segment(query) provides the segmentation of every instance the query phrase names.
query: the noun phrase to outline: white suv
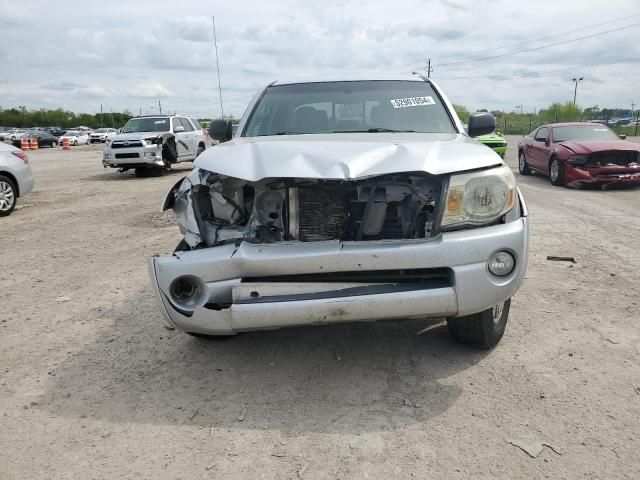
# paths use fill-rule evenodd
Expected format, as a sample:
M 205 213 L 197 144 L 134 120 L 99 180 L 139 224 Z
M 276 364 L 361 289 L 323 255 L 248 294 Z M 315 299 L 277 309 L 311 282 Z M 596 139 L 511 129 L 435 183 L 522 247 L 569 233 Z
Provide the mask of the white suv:
M 192 161 L 205 150 L 205 138 L 202 128 L 196 119 L 187 116 L 177 115 L 154 115 L 137 117 L 130 119 L 119 134 L 109 137 L 106 142 L 102 162 L 104 167 L 118 168 L 122 171 L 134 169 L 137 176 L 145 176 L 149 173 L 158 172 L 170 168 L 173 163 Z

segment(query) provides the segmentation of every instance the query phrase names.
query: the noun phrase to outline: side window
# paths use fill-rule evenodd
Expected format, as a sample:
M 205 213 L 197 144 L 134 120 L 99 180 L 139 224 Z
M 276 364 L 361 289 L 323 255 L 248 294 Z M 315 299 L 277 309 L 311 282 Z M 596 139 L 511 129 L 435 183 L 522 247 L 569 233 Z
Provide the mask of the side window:
M 179 119 L 183 127 L 185 132 L 193 131 L 194 129 L 190 122 L 185 118 L 181 118 Z
M 196 129 L 197 130 L 202 130 L 202 128 L 198 121 L 194 118 L 192 118 L 188 119 L 192 122 Z
M 177 117 L 175 117 L 171 119 L 172 125 L 173 125 L 173 129 L 172 129 L 175 133 L 175 128 L 182 125 L 179 118 Z
M 543 142 L 547 140 L 548 136 L 548 128 L 543 127 L 538 130 L 535 137 L 535 140 Z

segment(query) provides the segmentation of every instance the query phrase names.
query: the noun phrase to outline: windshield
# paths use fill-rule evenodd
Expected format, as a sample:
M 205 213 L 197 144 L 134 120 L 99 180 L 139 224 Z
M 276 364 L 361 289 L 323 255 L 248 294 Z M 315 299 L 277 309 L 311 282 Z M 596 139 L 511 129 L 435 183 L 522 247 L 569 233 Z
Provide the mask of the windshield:
M 553 127 L 553 136 L 554 142 L 561 142 L 573 140 L 619 140 L 619 137 L 615 133 L 605 126 L 591 125 L 586 125 L 582 126 Z
M 124 127 L 121 133 L 146 132 L 164 132 L 170 130 L 169 118 L 153 117 L 146 117 L 142 118 L 136 118 L 130 119 Z
M 358 132 L 386 132 L 456 133 L 453 123 L 439 97 L 428 83 L 415 81 L 359 81 L 355 82 L 335 82 L 294 84 L 269 87 L 254 109 L 242 136 L 254 136 Z
M 110 129 L 103 128 L 99 128 L 94 131 L 94 133 L 106 133 L 110 131 Z
M 65 136 L 76 136 L 80 133 L 76 131 L 67 131 L 65 134 Z

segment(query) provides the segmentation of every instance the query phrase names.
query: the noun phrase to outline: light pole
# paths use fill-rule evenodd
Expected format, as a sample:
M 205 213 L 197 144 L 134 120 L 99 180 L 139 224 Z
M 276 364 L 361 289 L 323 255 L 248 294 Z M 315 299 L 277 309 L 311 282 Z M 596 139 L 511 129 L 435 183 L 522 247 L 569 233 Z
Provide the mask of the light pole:
M 578 83 L 584 79 L 583 77 L 578 77 L 580 78 L 574 78 L 571 80 L 575 83 L 574 92 L 573 104 L 575 107 L 576 103 L 577 89 Z

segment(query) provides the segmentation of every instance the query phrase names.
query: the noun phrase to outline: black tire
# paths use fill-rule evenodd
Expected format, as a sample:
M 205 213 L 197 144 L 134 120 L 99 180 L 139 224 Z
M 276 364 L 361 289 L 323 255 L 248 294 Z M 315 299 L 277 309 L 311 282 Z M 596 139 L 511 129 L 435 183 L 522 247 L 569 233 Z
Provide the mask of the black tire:
M 78 146 L 78 142 L 76 139 L 73 143 L 73 146 Z
M 204 148 L 201 144 L 197 149 L 196 158 L 202 153 L 205 151 L 205 146 Z
M 531 175 L 531 170 L 526 160 L 526 155 L 525 157 L 524 151 L 520 151 L 519 154 L 519 173 L 524 176 L 528 176 Z
M 2 191 L 0 194 L 4 201 L 0 204 L 0 217 L 7 216 L 11 214 L 15 207 L 17 200 L 18 194 L 16 186 L 14 182 L 9 178 L 3 175 L 0 175 L 0 188 Z M 11 195 L 11 198 L 5 203 L 6 198 L 5 195 Z
M 451 335 L 454 339 L 462 343 L 467 344 L 484 349 L 490 349 L 494 347 L 498 344 L 504 333 L 506 326 L 510 308 L 510 298 L 506 302 L 493 308 L 468 316 L 447 319 L 448 328 Z
M 551 159 L 549 166 L 549 177 L 551 184 L 556 186 L 560 186 L 564 185 L 564 162 L 555 157 Z
M 225 340 L 238 336 L 236 335 L 210 335 L 197 333 L 185 332 L 189 335 L 197 338 L 212 341 L 216 341 Z
M 52 141 L 51 146 L 51 148 L 56 148 L 58 146 L 58 142 L 56 141 Z

